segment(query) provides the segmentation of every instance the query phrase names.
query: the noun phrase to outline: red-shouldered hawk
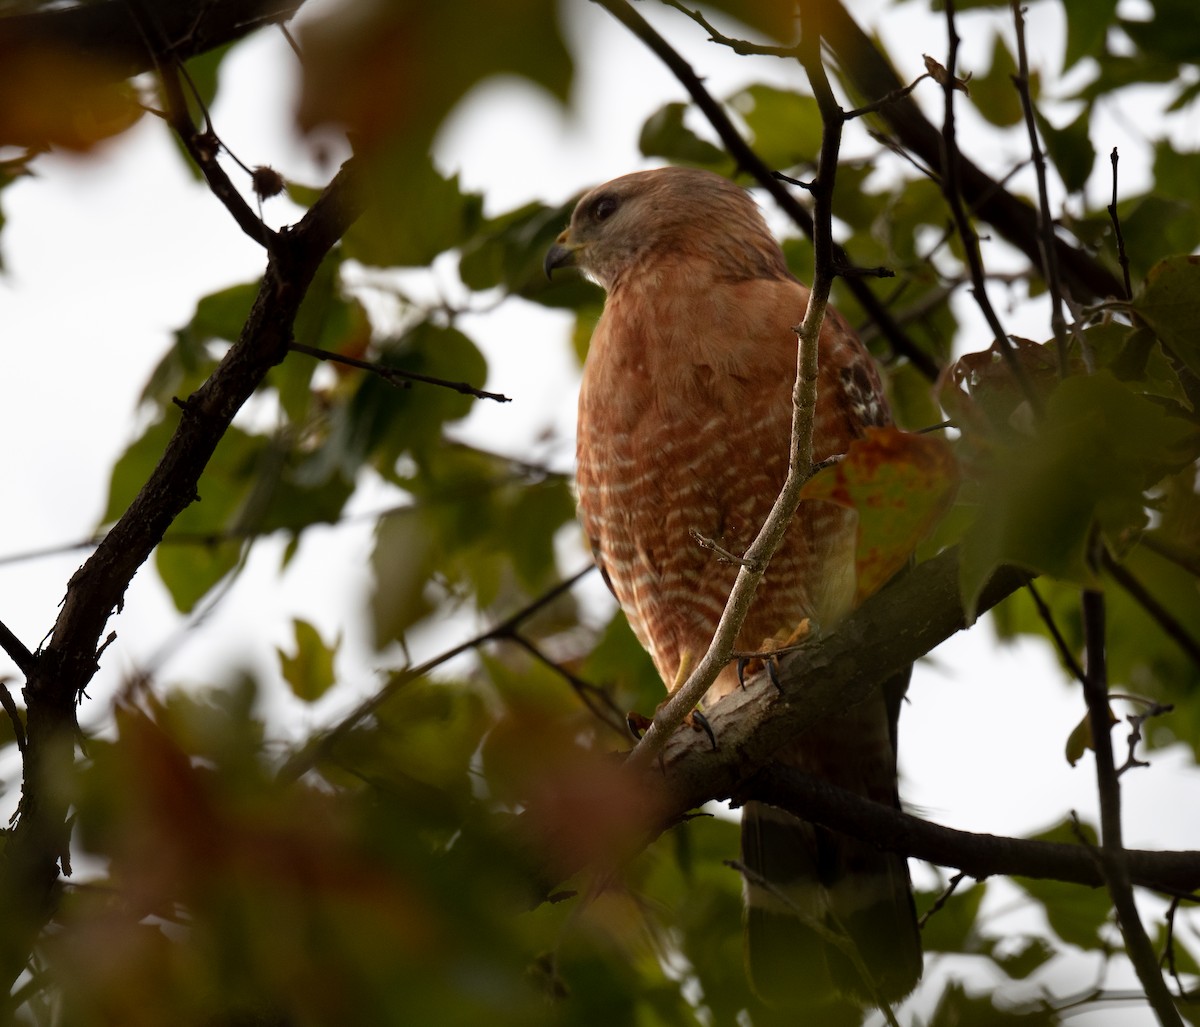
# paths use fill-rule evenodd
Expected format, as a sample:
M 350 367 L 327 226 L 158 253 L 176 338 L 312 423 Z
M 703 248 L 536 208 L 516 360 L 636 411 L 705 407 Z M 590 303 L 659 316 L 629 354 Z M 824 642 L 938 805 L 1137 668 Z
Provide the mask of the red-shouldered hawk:
M 753 200 L 744 190 L 712 172 L 676 167 L 629 174 L 587 192 L 546 258 L 546 270 L 574 264 L 607 290 L 606 305 L 591 340 L 578 404 L 578 508 L 598 565 L 670 691 L 677 687 L 708 647 L 736 574 L 736 567 L 693 540 L 693 530 L 738 555 L 752 542 L 781 488 L 787 469 L 799 323 L 810 291 L 795 279 Z M 807 1005 L 872 994 L 845 955 L 821 940 L 795 911 L 850 934 L 881 994 L 895 998 L 913 989 L 923 965 L 906 859 L 752 801 L 742 813 L 743 860 L 770 888 L 747 882 L 746 952 L 752 983 L 763 998 Z M 854 598 L 855 514 L 836 505 L 804 502 L 762 582 L 735 648 L 758 651 L 766 640 L 788 636 L 804 618 L 826 631 L 851 609 Z M 879 802 L 897 804 L 895 736 L 906 679 L 798 739 L 777 758 Z M 838 456 L 869 426 L 891 422 L 878 375 L 864 346 L 832 307 L 822 328 L 814 460 Z M 736 667 L 729 666 L 706 696 L 709 705 L 737 686 Z

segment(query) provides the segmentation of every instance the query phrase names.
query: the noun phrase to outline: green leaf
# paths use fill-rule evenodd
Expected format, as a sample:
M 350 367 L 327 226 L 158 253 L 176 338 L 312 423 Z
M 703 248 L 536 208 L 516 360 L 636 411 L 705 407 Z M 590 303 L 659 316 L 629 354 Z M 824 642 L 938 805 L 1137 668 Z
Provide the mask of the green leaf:
M 1065 12 L 1066 36 L 1064 59 L 1064 71 L 1069 69 L 1083 57 L 1096 57 L 1102 64 L 1107 58 L 1107 34 L 1114 23 L 1118 0 L 1062 0 Z
M 995 568 L 1007 564 L 1083 584 L 1096 584 L 1085 562 L 1085 545 L 1093 525 L 1098 523 L 1114 538 L 1146 523 L 1144 489 L 1194 459 L 1199 434 L 1194 424 L 1170 415 L 1152 401 L 1137 395 L 1105 371 L 1091 376 L 1069 378 L 1050 395 L 1042 421 L 1027 435 L 1014 435 L 1012 444 L 994 449 L 979 481 L 978 516 L 964 537 L 959 578 L 965 600 L 970 607 Z
M 1126 18 L 1120 19 L 1120 25 L 1123 30 L 1144 53 L 1162 62 L 1195 63 L 1200 49 L 1200 25 L 1197 21 L 1195 7 L 1191 0 L 1153 0 L 1154 17 L 1148 21 L 1136 21 Z
M 728 155 L 716 145 L 699 137 L 683 123 L 689 107 L 684 103 L 673 102 L 666 104 L 648 118 L 643 125 L 638 142 L 640 152 L 645 156 L 663 157 L 672 162 L 716 169 L 729 167 L 732 162 Z
M 463 243 L 472 237 L 482 220 L 482 201 L 479 195 L 460 192 L 457 175 L 447 178 L 438 173 L 426 153 L 397 144 L 372 156 L 360 170 L 360 186 L 369 215 L 357 219 L 346 233 L 343 244 L 346 256 L 369 265 L 388 267 L 428 266 L 437 255 Z
M 310 622 L 294 618 L 293 625 L 296 652 L 290 654 L 277 647 L 276 651 L 280 662 L 281 673 L 297 697 L 307 702 L 313 702 L 322 697 L 335 682 L 334 660 L 341 641 L 340 634 L 331 647 L 323 641 L 318 631 Z
M 997 33 L 993 38 L 992 57 L 987 75 L 972 77 L 969 82 L 970 96 L 981 115 L 991 124 L 1001 127 L 1010 127 L 1021 122 L 1023 118 L 1023 109 L 1018 91 L 1013 81 L 1018 69 L 1017 64 L 1001 35 Z M 1031 93 L 1036 97 L 1035 82 L 1030 82 Z
M 1064 942 L 1088 950 L 1102 947 L 1101 928 L 1110 920 L 1111 904 L 1107 891 L 1102 888 L 1089 888 L 1060 881 L 1014 877 L 1014 881 L 1044 907 L 1047 918 L 1056 935 Z M 1033 836 L 1033 840 L 1078 845 L 1086 844 L 1094 846 L 1098 843 L 1095 829 L 1086 824 L 1076 825 L 1070 821 L 1064 821 L 1053 828 Z
M 1036 120 L 1047 154 L 1053 162 L 1068 192 L 1078 192 L 1083 189 L 1095 164 L 1096 154 L 1089 135 L 1091 112 L 1087 108 L 1072 122 L 1060 129 L 1055 128 L 1040 113 L 1036 115 Z
M 1133 305 L 1135 312 L 1153 331 L 1167 349 L 1196 375 L 1200 375 L 1200 308 L 1200 257 L 1192 255 L 1168 257 L 1154 266 Z
M 441 3 L 364 3 L 305 21 L 298 31 L 300 49 L 304 52 L 302 91 L 297 118 L 305 131 L 327 126 L 350 134 L 361 157 L 399 143 L 424 154 L 443 119 L 471 89 L 495 75 L 514 74 L 530 80 L 566 102 L 574 67 L 561 35 L 559 11 L 553 0 L 510 0 L 501 11 L 475 3 L 453 0 Z
M 1010 978 L 1017 980 L 1025 979 L 1056 956 L 1057 952 L 1044 938 L 1033 936 L 1001 938 L 991 946 L 990 957 Z
M 742 117 L 753 136 L 753 145 L 757 153 L 771 167 L 781 168 L 814 164 L 821 146 L 822 124 L 816 101 L 813 97 L 763 84 L 754 84 L 728 98 L 728 102 Z
M 575 202 L 573 198 L 565 204 L 555 207 L 533 203 L 488 221 L 463 245 L 459 269 L 464 284 L 477 291 L 503 286 L 509 292 L 554 308 L 573 308 L 595 303 L 598 287 L 577 273 L 560 272 L 547 279 L 542 266 L 546 252 L 569 221 Z

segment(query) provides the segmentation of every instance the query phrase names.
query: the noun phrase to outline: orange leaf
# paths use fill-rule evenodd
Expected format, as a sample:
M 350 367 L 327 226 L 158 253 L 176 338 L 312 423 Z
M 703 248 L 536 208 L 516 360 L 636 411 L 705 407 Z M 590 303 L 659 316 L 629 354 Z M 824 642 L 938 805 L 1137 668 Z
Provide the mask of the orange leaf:
M 957 466 L 951 446 L 939 437 L 908 434 L 894 427 L 868 428 L 865 436 L 853 442 L 844 458 L 817 473 L 803 486 L 802 497 L 807 500 L 824 500 L 858 511 L 858 527 L 856 553 L 857 603 L 876 591 L 906 564 L 916 547 L 942 517 L 953 501 L 958 482 Z

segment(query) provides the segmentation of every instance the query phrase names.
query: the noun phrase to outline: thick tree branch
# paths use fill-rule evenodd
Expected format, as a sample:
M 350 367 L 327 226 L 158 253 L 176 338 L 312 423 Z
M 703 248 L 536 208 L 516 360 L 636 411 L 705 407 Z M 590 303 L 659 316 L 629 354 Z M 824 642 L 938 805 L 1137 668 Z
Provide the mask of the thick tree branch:
M 134 501 L 71 579 L 47 647 L 37 653 L 25 687 L 27 741 L 19 818 L 8 838 L 0 868 L 0 906 L 7 918 L 0 958 L 0 972 L 9 986 L 23 970 L 34 938 L 52 912 L 60 863 L 66 872 L 68 797 L 63 788 L 74 756 L 76 701 L 97 670 L 102 635 L 113 612 L 119 608 L 128 585 L 180 511 L 198 499 L 199 478 L 234 416 L 272 368 L 286 356 L 297 311 L 319 263 L 358 215 L 359 203 L 352 164 L 346 165 L 298 225 L 279 234 L 248 321 L 239 338 L 207 381 L 183 403 L 179 424 L 157 467 Z
M 1106 884 L 1094 851 L 1090 847 L 974 833 L 935 824 L 839 788 L 819 778 L 774 763 L 749 784 L 755 799 L 776 805 L 808 820 L 845 834 L 871 839 L 879 848 L 902 853 L 943 867 L 953 867 L 978 880 L 999 875 L 1050 879 L 1099 888 Z M 1127 849 L 1130 877 L 1133 884 L 1175 895 L 1200 889 L 1200 851 L 1161 852 Z
M 114 82 L 154 68 L 156 59 L 126 0 L 100 0 L 90 3 L 66 7 L 46 5 L 44 10 L 0 18 L 0 68 L 13 56 L 36 50 L 51 50 L 92 59 L 103 58 Z M 265 25 L 284 22 L 293 16 L 304 0 L 174 0 L 154 5 L 155 19 L 161 30 L 163 42 L 174 59 L 184 60 L 246 36 Z
M 675 732 L 664 749 L 661 763 L 639 770 L 628 788 L 629 765 L 611 767 L 616 794 L 637 795 L 637 801 L 622 817 L 637 826 L 643 845 L 709 800 L 753 798 L 774 803 L 800 816 L 846 834 L 869 838 L 883 848 L 959 869 L 976 879 L 998 874 L 1059 880 L 1097 888 L 1106 882 L 1095 850 L 1083 845 L 1057 844 L 971 833 L 934 824 L 846 792 L 816 778 L 771 764 L 777 748 L 868 697 L 881 683 L 966 625 L 957 587 L 958 559 L 952 549 L 918 566 L 869 599 L 830 636 L 780 659 L 777 688 L 764 673 L 707 711 L 719 748 L 714 752 L 705 734 L 685 729 Z M 1173 895 L 1185 895 L 1200 887 L 1200 852 L 1128 851 L 1126 855 L 1132 883 Z M 568 825 L 533 808 L 521 819 L 522 843 L 536 853 L 563 852 L 557 833 L 566 832 L 575 843 L 588 825 L 575 818 Z M 544 884 L 552 886 L 590 862 L 609 866 L 613 857 L 609 822 L 599 825 L 590 844 L 573 847 L 577 862 L 565 865 L 557 859 Z M 1027 580 L 1019 571 L 1003 570 L 985 588 L 979 610 L 989 609 Z

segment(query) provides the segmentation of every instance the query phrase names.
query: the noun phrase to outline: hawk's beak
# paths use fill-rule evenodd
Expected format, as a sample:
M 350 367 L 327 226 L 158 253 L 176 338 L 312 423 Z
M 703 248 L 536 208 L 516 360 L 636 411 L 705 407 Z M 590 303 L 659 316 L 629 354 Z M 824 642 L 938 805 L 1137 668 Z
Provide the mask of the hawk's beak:
M 574 265 L 576 261 L 576 252 L 578 247 L 567 242 L 569 235 L 565 230 L 548 250 L 545 256 L 543 266 L 547 279 L 551 278 L 552 273 L 555 269 Z

